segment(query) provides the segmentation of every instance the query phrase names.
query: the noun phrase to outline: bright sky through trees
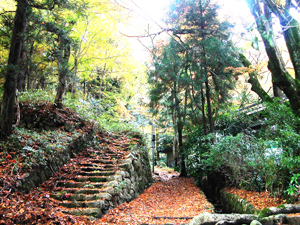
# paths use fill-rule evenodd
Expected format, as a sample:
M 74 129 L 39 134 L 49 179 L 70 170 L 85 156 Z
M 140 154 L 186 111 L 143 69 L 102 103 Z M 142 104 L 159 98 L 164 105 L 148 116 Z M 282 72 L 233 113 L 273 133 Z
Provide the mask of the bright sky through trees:
M 168 9 L 171 0 L 151 0 L 153 1 L 145 0 L 116 0 L 125 7 L 131 8 L 132 12 L 133 20 L 129 30 L 124 31 L 125 35 L 132 36 L 144 35 L 147 29 L 151 34 L 159 31 L 163 28 L 165 28 L 165 25 L 162 20 L 166 18 L 166 12 Z M 220 15 L 221 17 L 228 18 L 232 23 L 236 23 L 238 29 L 240 31 L 246 28 L 242 25 L 247 22 L 251 24 L 255 22 L 254 21 L 247 5 L 244 0 L 220 0 L 218 1 L 222 8 Z M 146 50 L 136 38 L 130 38 L 135 50 L 135 54 L 138 59 L 142 61 L 146 60 L 145 58 L 147 55 Z M 150 45 L 149 38 L 141 38 L 140 40 L 146 45 Z

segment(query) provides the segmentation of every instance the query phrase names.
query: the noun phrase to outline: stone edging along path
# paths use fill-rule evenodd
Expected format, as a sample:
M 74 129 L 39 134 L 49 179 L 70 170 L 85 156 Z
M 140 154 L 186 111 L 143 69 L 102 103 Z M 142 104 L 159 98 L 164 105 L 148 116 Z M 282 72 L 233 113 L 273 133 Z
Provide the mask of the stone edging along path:
M 221 198 L 223 206 L 234 213 L 230 214 L 204 213 L 199 215 L 193 219 L 190 223 L 190 225 L 212 225 L 219 224 L 217 225 L 226 224 L 238 224 L 265 225 L 288 224 L 295 225 L 300 224 L 300 217 L 293 216 L 289 216 L 286 214 L 299 213 L 300 211 L 300 205 L 285 204 L 275 207 L 266 208 L 262 210 L 255 209 L 253 205 L 248 203 L 247 201 L 234 194 L 229 193 L 224 190 L 221 190 Z

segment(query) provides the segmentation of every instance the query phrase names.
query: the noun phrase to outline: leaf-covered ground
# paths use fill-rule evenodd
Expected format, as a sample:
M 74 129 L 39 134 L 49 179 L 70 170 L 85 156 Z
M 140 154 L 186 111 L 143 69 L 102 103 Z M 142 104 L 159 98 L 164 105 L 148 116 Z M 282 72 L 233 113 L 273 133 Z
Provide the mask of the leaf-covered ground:
M 212 212 L 213 208 L 212 204 L 208 202 L 205 196 L 196 186 L 191 178 L 178 177 L 178 174 L 158 169 L 155 171 L 160 175 L 155 177 L 160 181 L 155 183 L 136 199 L 129 203 L 125 203 L 112 210 L 101 219 L 101 224 L 186 224 L 194 217 L 204 212 Z
M 243 190 L 242 190 L 235 188 L 228 188 L 227 187 L 226 192 L 238 195 L 239 196 L 243 199 L 245 199 L 257 209 L 264 209 L 264 208 L 273 206 L 275 207 L 286 203 L 286 201 L 282 198 L 275 197 L 271 196 L 269 192 L 264 191 L 260 193 L 258 192 Z
M 229 193 L 235 194 L 246 200 L 256 208 L 261 210 L 266 208 L 279 206 L 283 204 L 286 204 L 286 200 L 284 198 L 280 198 L 271 196 L 269 192 L 264 191 L 260 193 L 252 191 L 242 190 L 235 188 L 226 188 L 226 191 Z M 299 217 L 300 213 L 295 213 L 297 214 L 289 214 L 287 215 L 293 217 L 295 216 Z M 299 204 L 299 202 L 298 202 L 294 204 Z
M 43 160 L 66 147 L 70 141 L 85 132 L 90 125 L 88 125 L 72 132 L 65 132 L 63 128 L 53 131 L 32 132 L 25 129 L 16 130 L 14 134 L 6 141 L 0 141 L 0 225 L 5 224 L 105 224 L 180 224 L 188 223 L 194 216 L 206 211 L 210 212 L 214 209 L 201 192 L 195 185 L 191 178 L 181 178 L 177 173 L 167 169 L 156 168 L 154 176 L 156 182 L 135 200 L 129 203 L 125 203 L 110 211 L 99 220 L 90 221 L 87 217 L 68 215 L 61 212 L 61 208 L 51 197 L 51 189 L 53 185 L 50 180 L 26 194 L 20 192 L 15 188 L 16 180 L 32 169 Z M 229 192 L 234 193 L 246 199 L 257 208 L 261 209 L 267 207 L 279 205 L 285 203 L 283 199 L 275 199 L 266 193 L 257 194 L 259 193 L 235 189 L 228 189 Z M 113 134 L 102 133 L 99 137 L 102 142 L 108 143 L 117 141 L 117 135 Z M 68 120 L 76 117 L 71 112 L 64 110 L 64 114 L 60 112 L 60 116 Z M 119 146 L 130 140 L 121 139 L 121 143 L 115 143 Z M 53 110 L 46 105 L 48 110 Z M 63 170 L 57 172 L 62 174 Z

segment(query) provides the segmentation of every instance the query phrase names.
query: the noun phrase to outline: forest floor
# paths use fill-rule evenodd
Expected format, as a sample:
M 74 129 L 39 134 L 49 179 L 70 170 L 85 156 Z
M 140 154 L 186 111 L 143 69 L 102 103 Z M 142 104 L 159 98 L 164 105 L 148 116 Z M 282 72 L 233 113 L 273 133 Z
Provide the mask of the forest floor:
M 190 222 L 192 218 L 204 212 L 213 212 L 213 205 L 207 201 L 205 196 L 194 183 L 192 178 L 180 177 L 178 173 L 166 168 L 167 169 L 156 168 L 154 176 L 155 181 L 144 193 L 140 194 L 138 198 L 128 203 L 124 203 L 112 210 L 101 219 L 101 224 L 186 224 Z
M 50 200 L 49 192 L 45 191 L 45 187 L 40 187 L 33 189 L 30 193 L 26 194 L 15 191 L 13 192 L 0 190 L 0 225 L 9 224 L 99 224 L 103 225 L 122 224 L 187 224 L 194 217 L 204 212 L 213 212 L 213 206 L 206 199 L 204 195 L 194 183 L 192 178 L 179 177 L 179 174 L 167 168 L 155 168 L 155 173 L 153 176 L 155 181 L 144 193 L 140 194 L 138 198 L 128 203 L 123 203 L 116 208 L 111 210 L 100 219 L 91 221 L 86 217 L 63 214 L 55 203 Z M 254 201 L 250 202 L 256 206 L 267 207 L 274 206 L 285 202 L 281 202 L 277 199 L 267 196 L 267 193 L 260 194 L 234 189 L 227 190 Z
M 144 193 L 140 194 L 138 198 L 128 203 L 123 203 L 116 208 L 111 210 L 100 219 L 91 221 L 87 217 L 81 216 L 75 216 L 62 213 L 57 203 L 52 201 L 50 195 L 51 184 L 46 182 L 42 185 L 32 190 L 27 194 L 18 191 L 15 187 L 16 178 L 21 177 L 35 164 L 37 160 L 47 158 L 47 154 L 40 155 L 41 149 L 48 148 L 48 154 L 63 148 L 65 144 L 85 131 L 81 130 L 72 133 L 59 130 L 55 132 L 29 133 L 23 129 L 16 133 L 7 141 L 0 141 L 0 225 L 19 224 L 99 224 L 107 225 L 116 224 L 187 224 L 194 217 L 204 212 L 213 212 L 213 208 L 212 204 L 208 202 L 205 196 L 194 183 L 192 178 L 179 177 L 179 174 L 172 169 L 156 167 L 153 176 L 154 182 Z M 285 203 L 283 199 L 277 199 L 270 197 L 267 192 L 259 194 L 236 189 L 228 189 L 228 191 L 239 195 L 245 198 L 257 208 L 261 208 L 274 206 Z M 116 135 L 103 135 L 105 139 L 109 140 L 116 139 Z M 52 143 L 53 135 L 56 137 L 57 141 Z M 39 153 L 35 155 L 34 152 Z M 31 159 L 34 161 L 27 161 Z

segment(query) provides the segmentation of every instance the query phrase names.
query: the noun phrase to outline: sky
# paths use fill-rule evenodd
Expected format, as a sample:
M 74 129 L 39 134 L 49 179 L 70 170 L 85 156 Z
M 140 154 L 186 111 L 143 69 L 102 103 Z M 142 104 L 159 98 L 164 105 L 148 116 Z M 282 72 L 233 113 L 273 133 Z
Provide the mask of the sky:
M 145 34 L 145 30 L 149 29 L 150 33 L 155 33 L 161 30 L 162 27 L 166 27 L 162 21 L 163 18 L 166 18 L 166 12 L 171 0 L 117 0 L 115 1 L 120 2 L 126 7 L 132 9 L 133 19 L 131 23 L 130 29 L 127 29 L 123 32 L 128 36 L 136 36 Z M 245 1 L 246 0 L 220 0 L 219 4 L 221 3 L 223 6 L 221 11 L 222 15 L 230 16 L 232 21 L 237 23 L 237 29 L 240 30 L 244 29 L 243 25 L 241 25 L 243 21 L 253 21 L 252 16 Z M 137 60 L 143 61 L 147 55 L 147 50 L 141 44 L 137 39 L 132 37 L 129 41 L 132 43 Z M 148 46 L 150 45 L 150 38 L 138 38 L 141 42 Z

